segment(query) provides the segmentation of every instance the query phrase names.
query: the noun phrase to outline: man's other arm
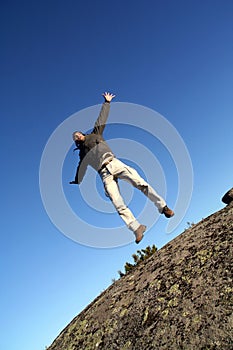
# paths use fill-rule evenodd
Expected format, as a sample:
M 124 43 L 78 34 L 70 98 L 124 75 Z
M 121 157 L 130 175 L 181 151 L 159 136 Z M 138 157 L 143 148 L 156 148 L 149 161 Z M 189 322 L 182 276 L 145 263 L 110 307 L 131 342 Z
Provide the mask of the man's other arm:
M 105 100 L 103 104 L 99 115 L 95 123 L 92 133 L 98 134 L 102 135 L 102 134 L 104 130 L 109 113 L 110 109 L 110 103 L 115 96 L 116 95 L 110 94 L 112 93 L 105 92 L 105 93 L 101 95 L 103 96 Z

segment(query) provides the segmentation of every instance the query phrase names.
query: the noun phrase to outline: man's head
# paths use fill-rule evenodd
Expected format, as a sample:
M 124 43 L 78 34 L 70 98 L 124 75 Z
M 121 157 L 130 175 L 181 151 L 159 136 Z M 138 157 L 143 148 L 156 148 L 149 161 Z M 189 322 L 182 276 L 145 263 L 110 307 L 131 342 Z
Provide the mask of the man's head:
M 85 140 L 85 135 L 80 131 L 77 131 L 73 132 L 72 136 L 75 143 L 77 142 L 77 143 L 81 142 Z

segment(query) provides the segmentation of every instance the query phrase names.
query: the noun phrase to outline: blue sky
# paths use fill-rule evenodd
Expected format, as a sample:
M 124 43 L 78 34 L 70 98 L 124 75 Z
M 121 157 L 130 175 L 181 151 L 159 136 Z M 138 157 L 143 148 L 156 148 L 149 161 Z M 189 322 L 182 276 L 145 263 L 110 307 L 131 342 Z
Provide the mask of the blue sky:
M 122 1 L 107 3 L 96 1 L 16 1 L 2 2 L 0 11 L 1 77 L 1 104 L 0 109 L 2 125 L 1 146 L 2 157 L 1 188 L 2 210 L 1 292 L 1 330 L 0 349 L 43 350 L 76 315 L 110 284 L 113 278 L 118 278 L 117 270 L 123 270 L 125 261 L 131 261 L 131 255 L 137 250 L 153 244 L 161 247 L 184 230 L 189 222 L 196 222 L 222 208 L 221 197 L 232 185 L 233 164 L 232 160 L 233 62 L 232 36 L 233 32 L 233 1 L 208 0 Z M 65 236 L 54 226 L 43 207 L 39 186 L 39 169 L 42 153 L 51 134 L 67 118 L 80 110 L 102 102 L 101 93 L 108 90 L 117 94 L 115 101 L 142 105 L 160 113 L 173 125 L 182 137 L 191 157 L 194 177 L 194 184 L 191 203 L 180 225 L 170 234 L 165 234 L 167 221 L 162 218 L 148 231 L 139 247 L 132 243 L 121 247 L 109 249 L 97 249 L 76 243 Z M 177 178 L 169 157 L 155 140 L 147 141 L 146 146 L 158 157 L 166 175 L 168 191 L 167 196 L 169 203 L 174 204 L 177 190 Z M 75 206 L 80 200 L 78 189 L 70 188 L 67 182 L 73 179 L 76 162 L 71 147 L 64 164 L 64 191 Z M 105 137 L 127 136 L 133 129 L 108 128 Z M 132 207 L 137 213 L 144 198 L 135 192 L 136 200 L 132 201 Z M 131 138 L 143 144 L 144 138 L 138 130 Z M 92 218 L 98 223 L 105 217 L 103 213 Z M 112 214 L 113 223 L 118 222 L 117 214 Z

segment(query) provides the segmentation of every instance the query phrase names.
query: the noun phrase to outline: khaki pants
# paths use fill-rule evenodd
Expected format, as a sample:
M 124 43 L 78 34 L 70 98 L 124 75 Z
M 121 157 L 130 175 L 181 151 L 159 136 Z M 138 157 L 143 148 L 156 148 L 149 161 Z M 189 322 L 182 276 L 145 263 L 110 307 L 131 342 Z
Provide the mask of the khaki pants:
M 116 158 L 112 158 L 114 159 L 101 170 L 99 172 L 103 182 L 106 194 L 110 198 L 118 213 L 126 224 L 129 229 L 133 231 L 136 231 L 140 224 L 136 219 L 130 210 L 125 204 L 120 192 L 117 181 L 118 178 L 127 181 L 147 196 L 155 205 L 161 214 L 163 208 L 166 204 L 163 198 L 159 196 L 153 188 L 138 174 L 136 170 L 128 166 Z

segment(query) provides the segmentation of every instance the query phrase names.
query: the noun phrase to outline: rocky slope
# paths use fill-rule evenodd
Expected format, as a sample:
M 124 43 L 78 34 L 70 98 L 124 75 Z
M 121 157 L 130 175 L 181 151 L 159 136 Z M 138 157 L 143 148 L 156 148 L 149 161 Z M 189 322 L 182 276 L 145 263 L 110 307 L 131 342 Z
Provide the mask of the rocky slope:
M 85 309 L 65 328 L 48 349 L 53 350 L 92 350 L 96 349 L 113 350 L 148 350 L 152 349 L 197 350 L 211 349 L 228 350 L 233 349 L 232 281 L 232 252 L 233 214 L 233 201 L 228 206 L 204 219 L 197 224 L 192 226 L 149 258 L 113 284 L 97 298 Z

